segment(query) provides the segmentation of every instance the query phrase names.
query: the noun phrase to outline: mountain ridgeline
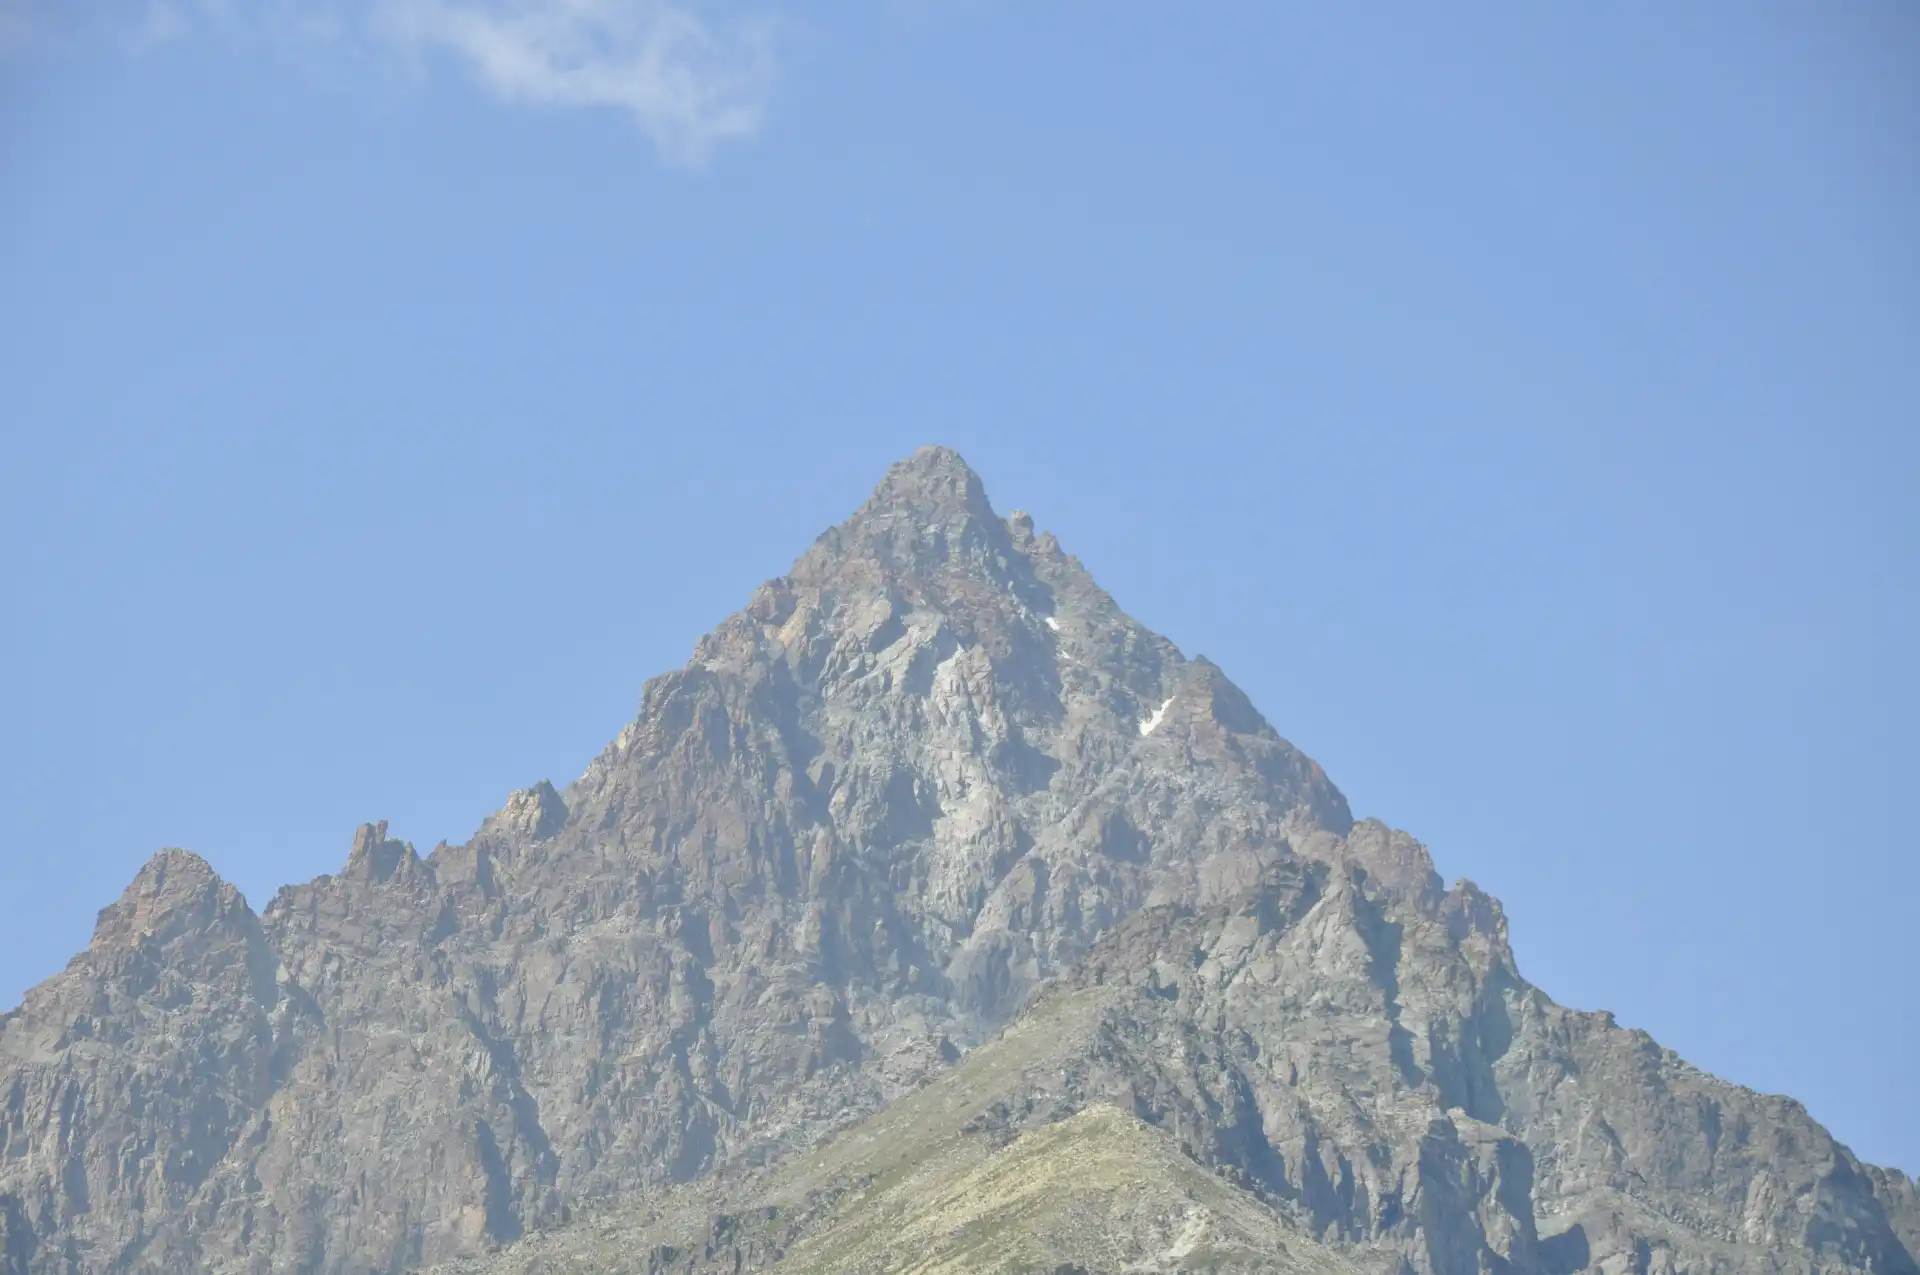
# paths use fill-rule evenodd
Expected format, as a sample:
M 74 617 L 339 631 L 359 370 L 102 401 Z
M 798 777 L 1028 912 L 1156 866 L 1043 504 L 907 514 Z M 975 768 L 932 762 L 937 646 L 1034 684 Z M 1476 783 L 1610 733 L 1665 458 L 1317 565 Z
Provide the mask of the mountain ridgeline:
M 1418 842 L 1352 813 L 1320 767 L 1277 734 L 1221 670 L 1136 624 L 1025 514 L 1001 518 L 957 454 L 929 447 L 891 469 L 867 503 L 698 643 L 689 664 L 647 683 L 637 715 L 574 784 L 515 792 L 469 841 L 420 856 L 376 823 L 359 829 L 341 872 L 283 890 L 259 914 L 192 853 L 162 850 L 101 916 L 90 946 L 0 1020 L 0 1275 L 742 1272 L 1307 1270 L 1385 1275 L 1801 1275 L 1809 1271 L 1920 1275 L 1920 1190 L 1901 1174 L 1861 1164 L 1796 1103 L 1720 1082 L 1607 1016 L 1562 1008 L 1517 972 L 1499 903 L 1467 881 L 1446 887 Z

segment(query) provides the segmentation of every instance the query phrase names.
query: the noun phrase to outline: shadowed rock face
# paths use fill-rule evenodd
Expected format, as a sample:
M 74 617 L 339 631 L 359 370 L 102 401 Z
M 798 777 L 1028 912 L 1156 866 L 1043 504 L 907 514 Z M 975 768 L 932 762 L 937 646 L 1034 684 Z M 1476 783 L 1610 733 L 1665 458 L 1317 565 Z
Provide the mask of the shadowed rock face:
M 1223 673 L 1137 625 L 1024 514 L 1001 519 L 959 456 L 928 448 L 894 468 L 863 507 L 698 644 L 689 665 L 647 683 L 638 715 L 572 785 L 515 792 L 468 843 L 421 857 L 377 824 L 360 829 L 341 874 L 283 890 L 259 917 L 193 855 L 162 851 L 102 918 L 93 945 L 0 1022 L 0 1272 L 399 1272 L 469 1256 L 675 1184 L 739 1174 L 811 1146 L 946 1072 L 1046 987 L 1099 987 L 1112 1005 L 1069 1068 L 1081 1090 L 1009 1103 L 993 1120 L 1015 1130 L 1106 1102 L 1150 1122 L 1330 1243 L 1387 1255 L 1419 1272 L 1855 1269 L 1909 1275 L 1920 1214 L 1912 1182 L 1859 1164 L 1796 1107 L 1706 1078 L 1640 1035 L 1554 1005 L 1515 972 L 1498 903 L 1465 882 L 1446 890 L 1417 842 L 1352 816 L 1319 767 L 1278 736 Z

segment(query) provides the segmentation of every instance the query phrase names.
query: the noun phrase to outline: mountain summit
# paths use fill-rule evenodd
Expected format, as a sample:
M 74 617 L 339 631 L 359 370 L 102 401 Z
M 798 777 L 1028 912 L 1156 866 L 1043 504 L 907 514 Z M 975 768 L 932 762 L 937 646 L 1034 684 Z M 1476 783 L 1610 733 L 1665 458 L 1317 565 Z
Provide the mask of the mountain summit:
M 1353 814 L 1319 767 L 1275 731 L 1223 671 L 1138 625 L 1026 514 L 1002 518 L 957 453 L 928 447 L 892 468 L 866 503 L 698 643 L 688 665 L 648 681 L 636 715 L 575 782 L 514 792 L 468 842 L 422 857 L 375 822 L 356 833 L 341 873 L 283 890 L 258 917 L 197 858 L 166 850 L 103 916 L 93 945 L 0 1022 L 0 1275 L 494 1271 L 1185 1269 L 1647 1275 L 1692 1271 L 1920 1273 L 1920 1198 L 1904 1176 L 1861 1165 L 1797 1106 L 1706 1077 L 1637 1032 L 1556 1005 L 1517 973 L 1499 903 L 1466 881 L 1447 888 L 1416 840 Z

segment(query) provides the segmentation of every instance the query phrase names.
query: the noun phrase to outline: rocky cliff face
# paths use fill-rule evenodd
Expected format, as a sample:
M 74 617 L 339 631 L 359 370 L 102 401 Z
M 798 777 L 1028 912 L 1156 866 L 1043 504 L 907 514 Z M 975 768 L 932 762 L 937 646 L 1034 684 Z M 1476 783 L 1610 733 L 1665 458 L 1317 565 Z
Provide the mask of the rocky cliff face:
M 789 1158 L 945 1073 L 1046 989 L 1100 986 L 1111 1004 L 1072 1069 L 1081 1089 L 999 1112 L 1009 1129 L 1100 1105 L 1134 1112 L 1334 1244 L 1386 1253 L 1423 1275 L 1506 1268 L 1531 1272 L 1854 1269 L 1909 1275 L 1920 1218 L 1912 1182 L 1858 1164 L 1797 1108 L 1702 1076 L 1640 1035 L 1554 1005 L 1515 972 L 1497 903 L 1466 883 L 1445 891 L 1417 843 L 1352 816 L 1320 768 L 1277 735 L 1221 671 L 1136 625 L 1024 514 L 1001 519 L 958 456 L 928 448 L 892 470 L 866 505 L 697 645 L 692 662 L 647 684 L 638 715 L 573 785 L 516 792 L 468 843 L 421 856 L 374 824 L 359 830 L 342 873 L 284 891 L 257 917 L 193 855 L 164 851 L 103 916 L 92 947 L 0 1022 L 0 1272 L 401 1272 L 486 1252 L 623 1200 Z
M 1399 1254 L 1416 1270 L 1452 1275 L 1481 1271 L 1561 1272 L 1919 1270 L 1902 1234 L 1912 1210 L 1789 1100 L 1764 1097 L 1696 1071 L 1641 1033 L 1558 1006 L 1516 973 L 1498 904 L 1465 881 L 1443 892 L 1418 844 L 1377 824 L 1361 823 L 1342 844 L 1305 843 L 1305 860 L 1278 864 L 1258 888 L 1219 908 L 1145 913 L 1120 927 L 1062 986 L 1112 986 L 1102 1021 L 1083 1050 L 1086 1100 L 1123 1101 L 1156 1124 L 1172 1127 L 1198 1158 L 1299 1209 L 1317 1238 Z

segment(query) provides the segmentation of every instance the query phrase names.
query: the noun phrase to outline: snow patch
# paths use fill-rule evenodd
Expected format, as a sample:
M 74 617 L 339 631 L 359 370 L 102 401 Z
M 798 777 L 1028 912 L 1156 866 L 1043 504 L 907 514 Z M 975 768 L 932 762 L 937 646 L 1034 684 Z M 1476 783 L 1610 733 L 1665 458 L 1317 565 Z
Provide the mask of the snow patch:
M 1150 717 L 1139 723 L 1139 734 L 1144 737 L 1151 734 L 1163 721 L 1169 708 L 1174 701 L 1174 697 L 1169 697 L 1152 713 Z
M 1060 631 L 1061 627 L 1057 620 L 1052 616 L 1043 617 L 1044 622 L 1049 629 L 1056 632 Z

